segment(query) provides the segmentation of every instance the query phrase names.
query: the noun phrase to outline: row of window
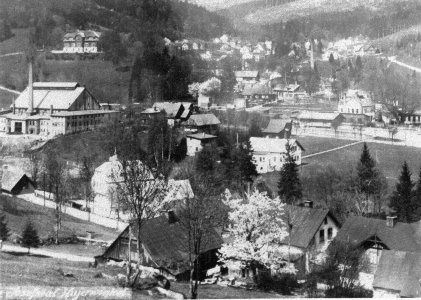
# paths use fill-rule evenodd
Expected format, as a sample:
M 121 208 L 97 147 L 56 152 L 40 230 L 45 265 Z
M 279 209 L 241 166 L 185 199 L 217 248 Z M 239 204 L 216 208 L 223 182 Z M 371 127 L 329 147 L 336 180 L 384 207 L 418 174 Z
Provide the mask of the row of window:
M 82 43 L 64 43 L 64 47 L 82 47 Z M 83 45 L 83 47 L 97 47 L 97 43 L 95 42 L 90 42 L 92 43 L 86 42 Z
M 266 161 L 266 157 L 262 156 L 259 159 L 260 162 L 264 162 Z M 281 156 L 279 159 L 280 162 L 283 162 L 285 158 L 285 156 Z M 293 158 L 295 161 L 299 160 L 299 156 L 293 156 Z M 276 162 L 277 161 L 277 157 L 275 156 L 276 157 L 272 157 L 273 162 Z

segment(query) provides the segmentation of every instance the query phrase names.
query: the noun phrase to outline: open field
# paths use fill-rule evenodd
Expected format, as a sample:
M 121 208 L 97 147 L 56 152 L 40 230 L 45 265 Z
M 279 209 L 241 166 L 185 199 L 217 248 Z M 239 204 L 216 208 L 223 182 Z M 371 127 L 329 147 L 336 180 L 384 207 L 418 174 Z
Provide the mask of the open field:
M 364 7 L 365 9 L 374 11 L 383 9 L 390 5 L 408 2 L 412 2 L 412 0 L 373 0 L 369 1 L 363 0 L 315 0 L 311 1 L 305 0 L 298 0 L 265 9 L 261 9 L 246 16 L 246 21 L 252 24 L 261 25 L 283 22 L 293 19 L 300 18 L 322 14 L 329 13 L 343 12 L 352 11 L 358 8 Z
M 97 278 L 97 274 L 102 273 L 111 276 L 115 276 L 120 273 L 125 273 L 124 269 L 114 266 L 98 265 L 98 268 L 89 268 L 87 263 L 79 263 L 63 260 L 36 256 L 20 255 L 0 252 L 0 259 L 1 263 L 0 274 L 0 286 L 4 287 L 20 285 L 29 286 L 72 287 L 97 287 L 105 289 L 110 288 L 117 288 L 117 281 L 113 278 Z M 287 298 L 278 294 L 258 291 L 251 291 L 240 289 L 215 285 L 205 285 L 199 287 L 199 297 L 202 299 L 222 299 L 269 298 Z M 189 287 L 188 283 L 184 282 L 171 282 L 171 290 L 188 295 Z M 135 291 L 133 294 L 133 299 L 156 299 L 161 297 L 149 297 L 146 291 Z M 73 277 L 67 277 L 63 276 L 61 271 L 73 274 Z
M 412 147 L 399 146 L 377 143 L 367 143 L 372 157 L 376 160 L 378 168 L 382 171 L 388 182 L 388 186 L 389 192 L 393 191 L 397 180 L 400 174 L 403 162 L 407 161 L 413 176 L 412 177 L 413 181 L 417 180 L 421 165 L 421 149 Z M 306 176 L 313 169 L 330 165 L 339 170 L 355 170 L 362 151 L 362 144 L 358 144 L 353 146 L 303 159 L 303 164 L 300 168 L 302 176 Z M 298 139 L 306 150 L 305 155 L 320 152 L 347 144 L 353 142 L 334 139 L 311 137 L 299 137 Z M 277 184 L 279 177 L 278 172 L 264 174 L 263 177 L 268 185 L 276 194 L 278 189 Z
M 1 212 L 3 212 L 6 216 L 11 233 L 19 235 L 21 234 L 28 219 L 30 219 L 34 224 L 40 237 L 44 239 L 53 233 L 53 229 L 55 224 L 55 210 L 48 208 L 36 205 L 21 199 L 8 197 L 9 196 L 0 196 L 0 202 Z M 113 240 L 117 237 L 118 232 L 112 229 L 108 228 L 63 214 L 62 225 L 60 236 L 65 237 L 69 237 L 73 235 L 82 236 L 86 236 L 88 231 L 95 232 L 92 238 L 106 241 Z

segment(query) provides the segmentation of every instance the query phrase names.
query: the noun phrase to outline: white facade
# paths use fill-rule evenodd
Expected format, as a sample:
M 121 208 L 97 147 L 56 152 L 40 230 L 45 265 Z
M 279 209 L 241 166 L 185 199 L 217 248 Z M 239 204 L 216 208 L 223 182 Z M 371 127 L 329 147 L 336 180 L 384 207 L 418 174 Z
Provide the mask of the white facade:
M 253 161 L 256 166 L 257 173 L 265 173 L 277 171 L 280 171 L 285 162 L 287 157 L 286 146 L 288 141 L 287 139 L 271 138 L 261 138 L 251 137 L 250 142 L 253 152 Z M 290 146 L 291 154 L 297 164 L 297 165 L 301 165 L 301 160 L 303 149 L 295 140 L 289 140 Z
M 365 92 L 357 90 L 349 90 L 340 100 L 338 104 L 338 111 L 342 113 L 355 114 L 363 114 L 370 115 L 374 113 L 375 107 L 369 96 Z
M 187 138 L 187 155 L 190 156 L 195 156 L 196 154 L 197 153 L 201 151 L 205 145 L 210 143 L 217 138 L 216 137 L 216 136 L 204 133 L 194 133 L 196 134 L 187 135 L 186 140 Z

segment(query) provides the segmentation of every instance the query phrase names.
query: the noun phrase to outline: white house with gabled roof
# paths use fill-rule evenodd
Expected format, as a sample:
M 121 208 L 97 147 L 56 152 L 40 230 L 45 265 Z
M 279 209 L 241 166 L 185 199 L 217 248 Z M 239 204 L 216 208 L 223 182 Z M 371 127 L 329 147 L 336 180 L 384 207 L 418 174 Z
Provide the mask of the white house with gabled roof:
M 253 152 L 253 161 L 256 166 L 257 173 L 265 173 L 277 171 L 280 171 L 286 160 L 287 154 L 287 146 L 289 142 L 291 154 L 297 164 L 297 165 L 301 165 L 302 152 L 305 151 L 301 144 L 294 139 L 264 138 L 254 137 L 250 137 L 250 145 Z

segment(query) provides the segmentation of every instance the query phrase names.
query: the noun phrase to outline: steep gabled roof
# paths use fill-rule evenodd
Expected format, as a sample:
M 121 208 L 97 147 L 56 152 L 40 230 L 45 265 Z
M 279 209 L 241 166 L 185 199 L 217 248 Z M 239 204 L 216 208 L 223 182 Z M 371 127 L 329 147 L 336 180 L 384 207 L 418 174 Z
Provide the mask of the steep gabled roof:
M 264 129 L 261 131 L 264 133 L 272 133 L 277 134 L 284 130 L 290 130 L 291 128 L 291 119 L 270 119 L 268 126 Z
M 328 215 L 336 222 L 338 226 L 340 225 L 334 216 L 330 213 L 328 209 L 322 209 L 299 206 L 291 205 L 287 205 L 287 209 L 290 213 L 290 218 L 292 226 L 291 237 L 291 245 L 297 247 L 302 248 L 306 248 L 310 245 L 311 241 L 318 231 L 324 220 Z M 285 241 L 286 243 L 288 238 L 287 237 Z
M 388 227 L 385 220 L 356 216 L 352 216 L 346 220 L 336 238 L 339 240 L 347 242 L 348 241 L 352 243 L 356 246 L 360 246 L 365 242 L 375 236 L 377 238 L 390 250 L 413 251 L 421 251 L 421 241 L 419 238 L 421 234 L 421 226 L 416 226 L 417 223 L 412 224 L 397 222 L 394 227 Z
M 25 172 L 19 169 L 11 168 L 10 168 L 3 171 L 2 179 L 1 184 L 1 189 L 6 191 L 11 192 L 20 181 L 26 177 L 28 180 L 32 182 Z
M 146 250 L 151 256 L 153 261 L 160 267 L 167 268 L 167 264 L 178 262 L 187 262 L 189 253 L 188 252 L 188 231 L 178 222 L 170 223 L 168 216 L 163 214 L 144 222 L 141 229 L 142 243 Z M 214 230 L 207 238 L 203 240 L 200 253 L 204 253 L 208 251 L 220 248 L 223 242 L 219 234 Z M 103 257 L 109 258 L 113 258 L 113 253 L 115 249 L 117 240 L 123 238 L 128 238 L 128 226 L 113 243 L 104 252 Z M 138 224 L 132 224 L 132 236 L 133 240 L 137 240 Z
M 191 115 L 187 123 L 188 125 L 195 126 L 202 126 L 217 125 L 221 124 L 221 123 L 217 117 L 214 114 L 210 113 L 208 114 L 199 114 Z
M 156 102 L 155 104 L 154 102 L 153 108 L 157 108 L 157 109 L 165 111 L 165 112 L 169 118 L 175 118 L 180 117 L 184 108 L 183 104 L 180 102 Z
M 389 290 L 393 290 L 400 293 L 401 297 L 421 297 L 421 286 L 420 282 L 421 278 L 421 253 L 398 251 L 388 250 L 383 251 L 374 277 L 373 288 L 377 288 Z

